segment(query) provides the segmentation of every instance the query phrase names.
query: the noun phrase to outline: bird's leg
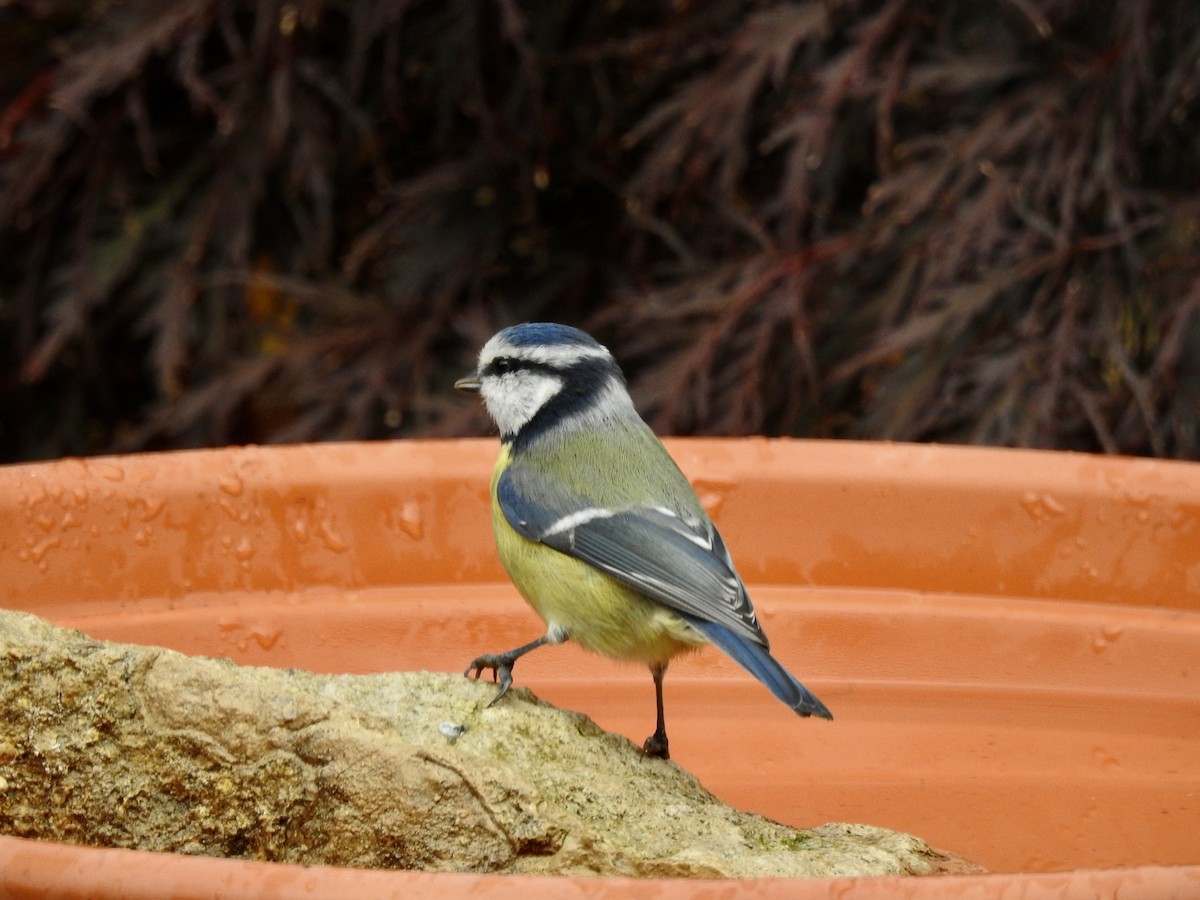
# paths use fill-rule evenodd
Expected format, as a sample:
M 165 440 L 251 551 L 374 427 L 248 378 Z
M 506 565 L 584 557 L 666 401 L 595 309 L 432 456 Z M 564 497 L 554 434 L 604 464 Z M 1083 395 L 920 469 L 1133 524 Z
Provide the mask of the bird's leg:
M 492 707 L 506 694 L 512 684 L 512 669 L 517 659 L 529 652 L 547 643 L 558 643 L 548 634 L 527 644 L 501 654 L 487 654 L 477 657 L 465 670 L 464 675 L 478 679 L 485 669 L 493 670 L 493 681 L 499 683 L 499 690 L 487 706 Z
M 643 745 L 643 751 L 645 755 L 662 759 L 669 759 L 668 740 L 665 727 L 663 696 L 663 679 L 668 665 L 664 662 L 652 664 L 651 669 L 656 691 L 657 715 L 657 725 L 655 733 L 646 739 Z

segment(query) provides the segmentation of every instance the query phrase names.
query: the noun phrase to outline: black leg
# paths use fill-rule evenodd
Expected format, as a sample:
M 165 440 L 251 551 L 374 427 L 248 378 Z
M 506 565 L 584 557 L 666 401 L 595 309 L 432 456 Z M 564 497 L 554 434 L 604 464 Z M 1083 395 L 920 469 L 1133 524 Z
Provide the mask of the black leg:
M 475 659 L 465 670 L 464 675 L 478 679 L 485 669 L 491 669 L 493 673 L 493 680 L 499 683 L 499 690 L 487 706 L 492 707 L 507 693 L 512 684 L 512 669 L 515 661 L 525 654 L 547 643 L 553 642 L 547 634 L 538 639 L 515 649 L 499 654 L 486 654 Z
M 667 664 L 663 662 L 650 665 L 655 686 L 657 710 L 657 725 L 655 733 L 646 739 L 643 745 L 643 752 L 648 756 L 664 759 L 669 759 L 668 739 L 666 735 L 662 686 Z

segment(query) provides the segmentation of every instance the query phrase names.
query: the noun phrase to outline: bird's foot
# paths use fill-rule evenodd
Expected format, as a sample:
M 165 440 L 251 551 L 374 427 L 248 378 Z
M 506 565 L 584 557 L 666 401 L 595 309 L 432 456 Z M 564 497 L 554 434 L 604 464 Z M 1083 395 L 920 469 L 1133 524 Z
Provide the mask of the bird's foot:
M 668 740 L 665 732 L 656 731 L 656 733 L 647 738 L 643 744 L 643 754 L 646 756 L 665 760 L 669 758 Z
M 508 691 L 512 684 L 512 668 L 516 658 L 510 654 L 485 654 L 473 660 L 464 672 L 464 676 L 478 679 L 486 668 L 493 672 L 493 681 L 499 684 L 499 688 L 496 694 L 489 703 L 488 707 L 494 706 Z

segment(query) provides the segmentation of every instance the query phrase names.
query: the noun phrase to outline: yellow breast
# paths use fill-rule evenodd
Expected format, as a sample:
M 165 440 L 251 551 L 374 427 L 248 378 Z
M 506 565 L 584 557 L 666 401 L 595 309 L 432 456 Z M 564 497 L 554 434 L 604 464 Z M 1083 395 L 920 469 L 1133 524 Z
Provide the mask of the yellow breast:
M 648 598 L 580 560 L 519 535 L 507 522 L 496 498 L 496 481 L 508 462 L 508 448 L 503 447 L 492 481 L 492 518 L 498 556 L 518 590 L 548 626 L 560 628 L 584 648 L 614 658 L 654 663 L 667 661 L 674 656 L 705 644 L 706 640 L 668 608 Z

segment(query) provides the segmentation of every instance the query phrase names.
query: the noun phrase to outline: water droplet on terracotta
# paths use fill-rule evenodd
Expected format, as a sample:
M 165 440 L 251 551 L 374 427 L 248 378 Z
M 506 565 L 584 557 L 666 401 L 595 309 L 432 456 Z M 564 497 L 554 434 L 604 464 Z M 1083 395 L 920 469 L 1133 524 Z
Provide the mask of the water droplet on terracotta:
M 28 559 L 40 564 L 49 550 L 59 547 L 61 544 L 61 538 L 54 536 L 35 543 L 27 542 L 28 550 Z
M 140 546 L 147 546 L 150 541 L 150 536 L 148 530 L 144 528 L 139 528 L 135 533 L 133 537 L 134 543 Z
M 1020 502 L 1022 506 L 1034 521 L 1044 521 L 1050 518 L 1064 515 L 1067 509 L 1062 503 L 1052 496 L 1031 491 L 1024 494 Z
M 291 522 L 291 532 L 292 536 L 301 542 L 307 542 L 309 535 L 309 524 L 305 517 L 299 515 Z
M 124 480 L 125 476 L 124 470 L 119 466 L 115 464 L 106 462 L 93 462 L 93 466 L 96 472 L 104 479 L 113 482 L 120 482 Z
M 419 502 L 415 500 L 409 500 L 404 503 L 396 514 L 389 510 L 387 517 L 389 526 L 402 532 L 414 540 L 421 540 L 424 534 L 423 514 Z
M 244 623 L 236 619 L 220 619 L 217 624 L 218 629 L 222 632 L 228 642 L 239 652 L 246 652 L 248 645 L 245 634 L 246 628 Z
M 716 518 L 729 495 L 736 487 L 735 483 L 702 479 L 693 482 L 693 487 L 703 507 L 710 517 Z
M 242 508 L 223 497 L 218 500 L 218 504 L 231 520 L 240 524 L 249 524 L 255 516 L 255 512 L 253 508 L 245 504 L 241 504 Z
M 317 535 L 323 544 L 332 551 L 340 553 L 349 550 L 349 545 L 333 525 L 327 520 L 320 520 L 317 524 Z
M 1124 630 L 1123 626 L 1117 625 L 1109 625 L 1102 627 L 1099 635 L 1093 639 L 1092 645 L 1094 652 L 1099 653 L 1104 652 L 1123 635 Z
M 1043 495 L 1043 503 L 1047 510 L 1052 514 L 1058 516 L 1064 515 L 1067 510 L 1066 506 L 1055 498 L 1049 495 Z
M 265 651 L 271 650 L 279 640 L 283 633 L 282 629 L 276 627 L 254 626 L 249 631 L 249 635 L 259 647 Z
M 1119 761 L 1110 753 L 1105 749 L 1101 747 L 1094 747 L 1092 753 L 1093 757 L 1101 769 L 1107 771 L 1115 771 L 1121 768 Z
M 255 549 L 253 544 L 248 537 L 242 537 L 233 548 L 233 555 L 240 561 L 247 561 L 254 555 Z
M 232 497 L 240 497 L 244 490 L 244 481 L 238 476 L 234 474 L 222 478 L 219 482 L 219 487 L 222 492 Z
M 165 505 L 165 499 L 161 498 L 152 499 L 144 497 L 141 497 L 136 501 L 139 508 L 139 516 L 143 522 L 150 522 L 157 518 L 162 511 Z

